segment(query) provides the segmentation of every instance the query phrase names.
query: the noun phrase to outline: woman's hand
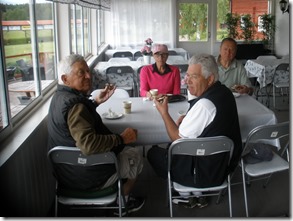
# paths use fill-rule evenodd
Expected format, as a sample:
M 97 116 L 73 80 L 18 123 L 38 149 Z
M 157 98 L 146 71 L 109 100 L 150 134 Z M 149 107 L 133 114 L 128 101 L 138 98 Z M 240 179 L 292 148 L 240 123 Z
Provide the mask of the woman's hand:
M 105 88 L 101 90 L 100 94 L 96 97 L 96 101 L 99 105 L 100 104 L 104 102 L 110 98 L 113 94 L 116 88 L 116 86 L 112 84 L 106 84 Z

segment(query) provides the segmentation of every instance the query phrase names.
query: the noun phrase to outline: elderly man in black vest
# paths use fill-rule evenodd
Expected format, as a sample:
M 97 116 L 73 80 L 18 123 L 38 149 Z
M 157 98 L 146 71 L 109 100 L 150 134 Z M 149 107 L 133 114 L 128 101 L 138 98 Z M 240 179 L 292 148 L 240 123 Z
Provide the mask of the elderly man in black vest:
M 180 138 L 192 138 L 203 137 L 226 136 L 233 140 L 234 144 L 234 149 L 230 165 L 230 168 L 223 168 L 233 172 L 236 167 L 240 158 L 242 143 L 237 110 L 235 99 L 231 91 L 219 81 L 218 68 L 215 58 L 212 55 L 202 54 L 197 56 L 193 56 L 189 61 L 189 65 L 186 76 L 186 83 L 190 94 L 195 98 L 189 101 L 190 105 L 187 115 L 181 116 L 175 123 L 168 112 L 168 102 L 166 97 L 162 103 L 155 101 L 156 107 L 163 119 L 167 132 L 172 142 Z M 183 185 L 190 186 L 195 186 L 192 173 L 190 169 L 192 166 L 192 158 L 177 158 L 175 167 L 172 166 L 173 174 L 173 180 Z M 158 175 L 163 178 L 167 179 L 167 150 L 154 145 L 148 152 L 147 156 L 150 163 Z M 217 163 L 213 160 L 202 162 L 207 168 L 215 168 Z M 206 198 L 198 197 L 197 206 L 202 207 L 207 206 Z
M 127 128 L 120 134 L 114 134 L 104 125 L 100 116 L 96 111 L 96 107 L 107 100 L 114 93 L 115 87 L 106 86 L 94 100 L 89 99 L 89 95 L 92 85 L 92 76 L 89 68 L 82 55 L 72 54 L 63 59 L 59 64 L 57 89 L 52 99 L 48 115 L 48 131 L 49 135 L 48 144 L 48 148 L 50 149 L 56 146 L 71 146 L 79 148 L 83 154 L 88 155 L 112 151 L 117 155 L 120 173 L 121 177 L 127 181 L 122 186 L 127 203 L 128 213 L 133 212 L 139 209 L 143 206 L 144 202 L 143 198 L 129 196 L 134 185 L 137 177 L 142 172 L 143 162 L 140 152 L 135 148 L 130 148 L 124 149 L 125 145 L 136 141 L 137 137 L 137 130 L 132 128 Z M 108 174 L 112 175 L 111 171 L 102 168 L 98 171 L 86 171 L 81 168 L 80 171 L 75 171 L 80 177 L 76 177 L 68 176 L 63 178 L 69 183 L 76 185 L 70 188 L 77 189 L 103 189 L 115 183 L 117 179 L 117 175 L 109 176 Z M 82 182 L 72 182 L 79 178 Z M 131 166 L 129 159 L 131 159 Z

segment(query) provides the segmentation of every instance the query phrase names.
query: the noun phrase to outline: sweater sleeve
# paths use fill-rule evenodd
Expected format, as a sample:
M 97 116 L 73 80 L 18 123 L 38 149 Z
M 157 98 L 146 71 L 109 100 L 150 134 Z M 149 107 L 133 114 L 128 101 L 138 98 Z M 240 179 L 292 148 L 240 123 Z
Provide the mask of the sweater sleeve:
M 174 79 L 175 77 L 174 81 L 173 94 L 180 94 L 181 92 L 181 79 L 180 72 L 178 67 L 174 66 L 173 72 L 175 73 Z
M 150 69 L 146 67 L 143 67 L 140 72 L 140 95 L 141 97 L 145 97 L 147 93 L 150 89 L 150 87 L 148 83 L 148 76 L 146 76 L 150 73 L 147 73 L 151 70 Z
M 79 104 L 74 105 L 68 113 L 68 117 L 67 119 L 68 125 L 71 135 L 76 142 L 76 146 L 80 148 L 82 152 L 86 155 L 97 153 L 107 152 L 111 150 L 112 148 L 121 144 L 121 139 L 120 135 L 116 134 L 105 134 L 107 135 L 98 134 L 95 130 L 95 128 L 92 122 L 94 122 L 93 117 L 87 109 L 84 104 L 79 103 Z

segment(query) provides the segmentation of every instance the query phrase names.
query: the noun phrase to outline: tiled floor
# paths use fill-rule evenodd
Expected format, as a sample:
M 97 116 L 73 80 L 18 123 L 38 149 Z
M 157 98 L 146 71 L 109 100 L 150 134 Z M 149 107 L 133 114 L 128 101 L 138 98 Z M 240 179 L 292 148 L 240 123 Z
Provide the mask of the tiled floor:
M 250 217 L 291 217 L 291 201 L 290 180 L 289 171 L 285 171 L 274 175 L 271 179 L 267 188 L 263 188 L 262 185 L 263 181 L 255 181 L 247 188 L 249 209 Z M 157 177 L 145 157 L 145 162 L 144 169 L 141 175 L 139 176 L 133 194 L 146 197 L 145 205 L 138 211 L 129 215 L 132 218 L 153 218 L 157 217 L 164 218 L 169 218 L 169 210 L 167 202 L 167 182 Z M 220 204 L 216 204 L 216 197 L 210 197 L 208 206 L 201 209 L 198 208 L 188 209 L 181 206 L 173 206 L 174 217 L 191 217 L 206 218 L 229 217 L 227 193 L 222 199 Z M 233 185 L 231 189 L 232 193 L 232 201 L 233 217 L 239 218 L 241 217 L 245 217 L 245 213 L 241 172 L 238 167 L 232 180 Z M 279 105 L 288 110 L 282 111 L 273 110 L 277 116 L 278 122 L 283 122 L 289 120 L 288 102 L 278 98 L 278 105 Z M 67 211 L 65 216 L 97 216 L 111 216 L 111 213 L 102 214 L 92 210 L 89 212 L 73 211 L 73 213 L 67 213 Z

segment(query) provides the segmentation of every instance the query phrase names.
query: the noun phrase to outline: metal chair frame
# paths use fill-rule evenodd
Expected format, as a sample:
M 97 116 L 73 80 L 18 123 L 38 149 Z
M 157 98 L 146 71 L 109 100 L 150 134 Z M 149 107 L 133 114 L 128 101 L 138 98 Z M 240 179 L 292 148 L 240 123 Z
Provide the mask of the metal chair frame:
M 286 144 L 285 147 L 280 149 L 278 153 L 274 153 L 273 159 L 270 161 L 263 161 L 259 163 L 253 164 L 248 164 L 244 162 L 243 157 L 247 151 L 248 145 L 253 142 L 257 142 L 267 140 L 265 141 L 280 139 L 280 138 L 289 137 L 289 122 L 278 123 L 280 124 L 270 125 L 265 125 L 259 126 L 255 128 L 250 132 L 248 136 L 242 152 L 242 156 L 240 161 L 241 165 L 243 184 L 244 199 L 245 205 L 246 216 L 249 217 L 248 206 L 246 185 L 252 181 L 261 179 L 267 179 L 264 185 L 265 188 L 268 183 L 270 178 L 273 173 L 283 171 L 289 169 L 289 162 L 288 147 L 289 143 Z M 287 162 L 283 157 L 285 151 L 287 154 Z M 250 179 L 250 177 L 254 177 L 253 180 Z M 256 177 L 260 177 L 259 179 Z
M 58 190 L 59 186 L 59 182 L 57 178 L 56 183 L 55 208 L 55 216 L 58 216 L 58 204 L 61 203 L 65 205 L 74 206 L 83 206 L 99 209 L 118 209 L 120 218 L 122 215 L 122 201 L 126 206 L 121 186 L 122 184 L 119 174 L 117 159 L 114 153 L 110 152 L 95 154 L 87 156 L 81 153 L 80 149 L 76 147 L 58 146 L 51 149 L 48 153 L 48 158 L 52 165 L 58 164 L 59 165 L 61 164 L 75 166 L 89 166 L 87 167 L 106 164 L 112 164 L 115 166 L 118 177 L 116 184 L 118 190 L 110 193 L 100 197 L 96 196 L 91 197 L 92 192 L 86 191 L 76 191 L 79 196 L 68 196 L 61 195 Z M 110 204 L 116 202 L 118 196 L 118 206 L 110 206 Z M 58 171 L 54 170 L 54 173 L 58 173 Z
M 175 155 L 203 156 L 205 156 L 227 152 L 229 152 L 230 157 L 229 162 L 230 163 L 234 147 L 234 144 L 232 140 L 226 137 L 222 136 L 215 137 L 189 138 L 181 138 L 173 142 L 169 148 L 168 153 L 168 195 L 169 201 L 170 217 L 173 217 L 172 199 L 179 197 L 172 196 L 172 189 L 182 192 L 205 192 L 202 196 L 218 195 L 217 204 L 221 196 L 221 192 L 227 188 L 228 188 L 229 208 L 229 212 L 231 218 L 232 216 L 232 204 L 231 195 L 230 178 L 230 174 L 228 174 L 226 179 L 221 186 L 212 186 L 204 188 L 200 188 L 190 187 L 184 186 L 172 181 L 171 174 L 172 156 Z M 193 195 L 187 197 L 197 197 Z
M 129 95 L 132 97 L 134 97 L 136 92 L 135 91 L 136 87 L 135 82 L 135 74 L 133 68 L 130 66 L 124 65 L 126 66 L 111 66 L 106 69 L 107 83 L 115 84 L 117 88 L 121 88 L 128 91 Z M 119 76 L 126 81 L 130 80 L 129 79 L 129 76 L 131 79 L 131 85 L 125 85 L 121 84 L 121 82 L 109 78 L 110 75 L 117 75 Z

